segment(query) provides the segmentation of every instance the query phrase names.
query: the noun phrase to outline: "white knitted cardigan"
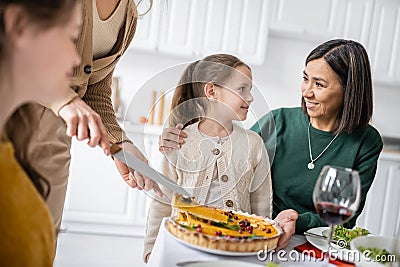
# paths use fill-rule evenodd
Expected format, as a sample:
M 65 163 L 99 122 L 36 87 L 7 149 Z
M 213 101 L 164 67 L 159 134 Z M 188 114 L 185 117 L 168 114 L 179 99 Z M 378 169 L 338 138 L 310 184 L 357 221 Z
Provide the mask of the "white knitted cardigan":
M 259 135 L 251 131 L 242 128 L 234 124 L 233 130 L 227 141 L 220 145 L 203 136 L 198 129 L 198 122 L 184 129 L 188 136 L 185 143 L 180 150 L 176 150 L 163 156 L 161 164 L 161 172 L 181 185 L 194 196 L 197 202 L 201 204 L 205 203 L 215 167 L 218 169 L 218 174 L 224 206 L 222 208 L 229 210 L 237 210 L 264 216 L 270 217 L 272 212 L 272 185 L 269 160 L 263 141 Z M 163 217 L 170 216 L 172 211 L 171 206 L 159 199 L 153 199 L 150 205 L 147 221 L 144 245 L 144 256 L 151 252 Z M 165 188 L 161 190 L 171 198 L 172 192 Z

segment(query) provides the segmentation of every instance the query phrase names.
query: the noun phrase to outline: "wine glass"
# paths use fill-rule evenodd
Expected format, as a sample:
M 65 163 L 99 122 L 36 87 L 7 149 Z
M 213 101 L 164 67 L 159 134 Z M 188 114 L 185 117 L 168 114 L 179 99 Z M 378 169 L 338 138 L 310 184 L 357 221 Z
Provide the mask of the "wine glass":
M 328 263 L 331 249 L 331 243 L 334 226 L 341 224 L 349 220 L 358 209 L 360 202 L 360 192 L 361 188 L 359 175 L 358 171 L 347 168 L 327 165 L 322 168 L 314 188 L 313 195 L 313 202 L 319 216 L 329 225 L 328 240 Z

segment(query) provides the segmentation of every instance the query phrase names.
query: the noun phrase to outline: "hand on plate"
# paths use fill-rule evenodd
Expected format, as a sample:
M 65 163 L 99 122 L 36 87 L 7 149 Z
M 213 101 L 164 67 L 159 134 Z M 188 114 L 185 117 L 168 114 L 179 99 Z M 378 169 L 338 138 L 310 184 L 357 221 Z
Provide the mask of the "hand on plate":
M 275 220 L 282 229 L 283 233 L 278 242 L 278 246 L 277 246 L 276 250 L 279 250 L 285 248 L 288 244 L 290 240 L 290 239 L 295 232 L 296 221 L 298 217 L 298 213 L 295 210 L 291 209 L 287 209 L 287 210 L 282 211 L 276 216 Z

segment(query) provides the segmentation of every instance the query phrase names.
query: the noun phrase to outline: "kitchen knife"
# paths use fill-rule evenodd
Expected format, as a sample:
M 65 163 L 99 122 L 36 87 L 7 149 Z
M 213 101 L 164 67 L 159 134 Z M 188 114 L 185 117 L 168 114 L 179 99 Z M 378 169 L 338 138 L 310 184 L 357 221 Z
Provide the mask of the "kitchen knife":
M 112 144 L 110 149 L 112 157 L 116 158 L 124 163 L 129 167 L 143 175 L 151 179 L 159 184 L 163 185 L 173 191 L 187 197 L 191 197 L 191 195 L 184 189 L 173 181 L 162 174 L 158 172 L 129 152 L 122 150 L 118 145 Z

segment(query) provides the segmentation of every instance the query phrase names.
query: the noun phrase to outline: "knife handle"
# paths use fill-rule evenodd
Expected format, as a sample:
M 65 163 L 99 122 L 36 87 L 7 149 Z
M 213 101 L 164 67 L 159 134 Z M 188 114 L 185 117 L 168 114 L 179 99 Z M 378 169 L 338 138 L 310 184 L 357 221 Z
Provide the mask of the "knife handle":
M 123 149 L 118 145 L 113 143 L 111 143 L 110 148 L 111 155 L 114 155 Z

